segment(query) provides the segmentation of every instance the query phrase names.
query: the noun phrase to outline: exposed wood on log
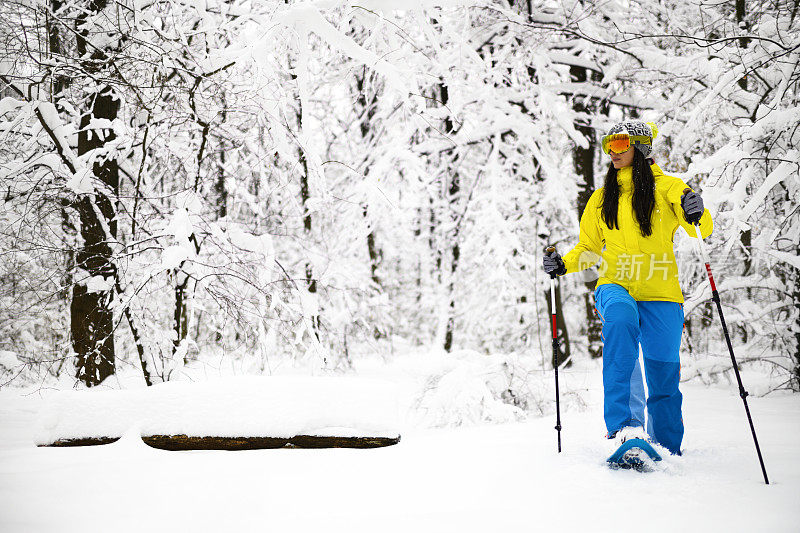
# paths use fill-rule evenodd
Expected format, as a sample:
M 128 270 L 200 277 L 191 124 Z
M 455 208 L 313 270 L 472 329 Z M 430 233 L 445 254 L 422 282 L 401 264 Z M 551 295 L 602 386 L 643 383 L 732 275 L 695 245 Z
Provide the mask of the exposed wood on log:
M 201 437 L 182 435 L 154 435 L 141 437 L 143 441 L 148 445 L 154 448 L 171 451 L 192 450 L 228 450 L 232 451 L 241 450 L 272 449 L 281 448 L 287 444 L 288 439 L 284 438 L 262 437 L 223 437 L 205 436 Z
M 182 435 L 154 435 L 141 437 L 144 443 L 154 448 L 173 451 L 190 450 L 241 450 L 274 449 L 281 448 L 287 445 L 299 448 L 356 448 L 361 449 L 383 447 L 397 444 L 400 440 L 400 436 L 392 438 L 384 437 L 342 437 L 301 435 L 291 438 L 257 437 L 241 437 L 191 436 Z M 118 441 L 120 437 L 90 437 L 92 438 L 61 439 L 51 443 L 40 445 L 42 447 L 65 447 L 88 446 L 109 444 Z
M 396 444 L 400 441 L 400 436 L 394 438 L 382 437 L 342 437 L 320 436 L 311 436 L 304 435 L 294 437 L 289 441 L 289 445 L 302 448 L 373 448 L 390 446 Z
M 40 444 L 39 447 L 67 447 L 88 446 L 109 444 L 118 441 L 120 437 L 94 437 L 90 438 L 61 439 L 49 444 Z

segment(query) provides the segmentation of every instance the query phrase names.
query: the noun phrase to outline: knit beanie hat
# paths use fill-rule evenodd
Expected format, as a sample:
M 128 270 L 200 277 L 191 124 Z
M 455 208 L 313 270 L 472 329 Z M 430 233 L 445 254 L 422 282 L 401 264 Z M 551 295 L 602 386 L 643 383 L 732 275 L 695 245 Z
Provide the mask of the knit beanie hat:
M 632 120 L 619 123 L 615 125 L 608 131 L 607 135 L 626 133 L 630 136 L 630 143 L 644 155 L 645 159 L 649 157 L 652 151 L 652 143 L 658 133 L 658 129 L 655 123 L 650 122 L 646 123 L 638 120 Z

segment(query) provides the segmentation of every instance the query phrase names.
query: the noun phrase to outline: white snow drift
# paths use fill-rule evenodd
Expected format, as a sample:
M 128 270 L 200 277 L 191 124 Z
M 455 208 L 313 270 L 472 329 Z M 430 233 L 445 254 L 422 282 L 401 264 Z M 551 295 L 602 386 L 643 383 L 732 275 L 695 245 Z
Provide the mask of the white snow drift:
M 265 437 L 288 438 L 299 435 L 347 437 L 398 437 L 397 389 L 390 383 L 377 380 L 325 377 L 235 377 L 200 383 L 170 382 L 143 389 L 63 391 L 53 395 L 42 409 L 39 417 L 35 443 L 41 445 L 59 440 L 98 437 L 119 437 L 132 428 L 139 427 L 142 436 L 159 435 L 172 435 L 232 437 Z

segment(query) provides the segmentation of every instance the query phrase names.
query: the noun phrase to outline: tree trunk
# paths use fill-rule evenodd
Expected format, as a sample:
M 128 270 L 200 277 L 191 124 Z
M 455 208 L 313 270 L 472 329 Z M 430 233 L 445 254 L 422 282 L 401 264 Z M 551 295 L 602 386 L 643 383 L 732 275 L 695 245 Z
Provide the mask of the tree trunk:
M 88 195 L 83 196 L 73 204 L 81 221 L 80 233 L 83 242 L 76 255 L 76 265 L 93 278 L 102 277 L 109 289 L 89 292 L 85 280 L 79 280 L 74 286 L 71 307 L 71 330 L 73 338 L 73 349 L 77 356 L 77 376 L 88 386 L 96 385 L 115 372 L 115 363 L 112 304 L 114 296 L 113 289 L 116 271 L 104 226 L 108 228 L 112 238 L 117 236 L 113 205 L 102 188 L 97 188 L 93 199 Z M 84 130 L 94 118 L 116 119 L 120 101 L 115 99 L 111 88 L 107 87 L 92 97 L 90 109 L 81 119 L 81 131 L 78 136 L 78 156 L 101 147 L 115 138 L 112 130 L 106 130 L 104 140 L 96 132 L 91 136 Z M 119 183 L 118 164 L 112 156 L 92 166 L 93 176 L 117 195 Z
M 740 236 L 740 240 L 744 256 L 742 263 L 742 276 L 745 277 L 751 273 L 752 267 L 751 245 L 752 243 L 752 231 L 748 229 L 741 232 Z M 737 24 L 740 30 L 747 31 L 747 25 L 745 20 L 746 10 L 745 0 L 735 0 L 735 15 Z M 739 324 L 737 329 L 739 330 L 743 343 L 747 342 L 749 338 L 747 324 Z M 738 80 L 738 84 L 741 89 L 746 91 L 748 86 L 747 77 L 745 76 Z M 738 40 L 740 48 L 744 49 L 748 47 L 749 41 L 746 37 Z M 746 290 L 748 299 L 752 301 L 753 295 L 752 289 L 748 287 Z M 752 191 L 747 186 L 746 191 L 749 195 Z
M 794 366 L 791 370 L 791 389 L 795 391 L 800 391 L 800 269 L 794 268 L 794 280 L 793 299 L 795 311 L 794 337 L 795 343 L 793 358 L 793 362 Z M 796 249 L 796 254 L 800 255 L 800 245 Z
M 228 193 L 226 185 L 226 143 L 224 138 L 218 136 L 218 145 L 219 161 L 217 167 L 217 178 L 214 187 L 217 197 L 217 215 L 219 219 L 225 218 L 228 213 L 227 209 Z M 225 123 L 227 116 L 227 107 L 224 92 L 221 96 L 222 103 L 222 107 L 220 115 L 220 125 Z
M 64 54 L 64 48 L 61 35 L 61 27 L 59 23 L 48 19 L 48 36 L 50 56 L 60 56 Z M 62 111 L 58 103 L 58 96 L 69 83 L 69 77 L 56 73 L 52 75 L 52 82 L 51 101 L 56 105 L 59 112 Z M 50 6 L 52 14 L 57 15 L 63 6 L 63 0 L 50 0 Z
M 381 252 L 378 247 L 376 241 L 374 229 L 370 225 L 370 231 L 366 237 L 368 254 L 370 265 L 370 275 L 374 286 L 380 290 L 381 285 L 381 281 L 378 275 L 378 270 L 381 258 Z M 368 208 L 368 204 L 363 204 L 363 215 L 365 220 L 369 221 Z
M 115 363 L 112 304 L 114 296 L 113 288 L 116 272 L 103 224 L 109 227 L 112 237 L 117 236 L 112 202 L 102 192 L 96 191 L 94 201 L 88 196 L 83 196 L 74 205 L 81 222 L 80 234 L 83 242 L 76 255 L 76 265 L 93 278 L 102 277 L 109 289 L 88 291 L 85 280 L 78 280 L 74 286 L 71 307 L 71 331 L 73 339 L 73 349 L 77 356 L 77 376 L 88 386 L 96 385 L 115 372 Z M 118 104 L 110 95 L 110 89 L 103 94 L 96 95 L 92 115 L 84 115 L 81 121 L 82 128 L 88 125 L 90 116 L 97 118 L 115 118 Z M 118 172 L 116 160 L 109 159 L 104 162 L 93 165 L 94 175 L 116 193 L 118 189 Z M 91 150 L 93 142 L 86 139 L 86 133 L 79 133 L 78 154 L 82 155 Z
M 460 257 L 459 230 L 457 225 L 449 233 L 449 241 L 451 245 L 451 255 L 450 274 L 448 282 L 448 299 L 447 319 L 443 349 L 449 353 L 453 347 L 455 308 L 455 277 L 458 267 Z M 461 194 L 461 185 L 459 173 L 455 170 L 459 154 L 454 150 L 453 160 L 448 162 L 446 175 L 450 178 L 447 193 L 450 218 L 456 213 L 457 204 Z M 444 119 L 443 132 L 447 137 L 455 133 L 455 128 L 453 118 L 449 116 Z M 440 86 L 441 98 L 441 106 L 446 106 L 449 100 L 449 93 L 448 88 L 443 82 Z
M 577 120 L 574 125 L 577 131 L 583 135 L 588 141 L 588 146 L 584 148 L 575 143 L 573 150 L 573 166 L 576 174 L 579 178 L 578 185 L 577 205 L 578 221 L 582 215 L 589 200 L 595 189 L 594 174 L 594 156 L 597 150 L 597 144 L 594 131 L 584 120 Z M 596 280 L 585 282 L 586 292 L 584 296 L 584 304 L 587 328 L 588 346 L 588 352 L 592 358 L 598 358 L 602 356 L 602 340 L 601 336 L 602 324 L 595 312 L 594 295 Z M 596 113 L 595 106 L 582 97 L 574 96 L 572 103 L 573 110 L 577 113 L 583 115 Z M 588 82 L 587 69 L 581 67 L 571 66 L 570 70 L 572 81 L 578 83 L 584 83 Z
M 298 76 L 294 71 L 292 58 L 288 58 L 288 64 L 291 80 L 299 94 L 296 100 L 295 120 L 298 133 L 296 137 L 298 141 L 298 161 L 300 165 L 300 188 L 301 204 L 303 211 L 303 225 L 305 238 L 309 240 L 312 238 L 312 217 L 309 209 L 310 191 L 308 163 L 304 147 L 302 143 L 303 113 L 302 103 L 299 93 Z M 317 290 L 317 283 L 314 277 L 313 267 L 310 261 L 306 261 L 305 268 L 306 290 L 312 295 L 316 296 Z M 320 340 L 319 330 L 320 326 L 320 315 L 315 315 L 310 318 L 313 332 L 317 340 Z M 290 4 L 289 0 L 284 0 L 285 5 Z
M 373 93 L 368 99 L 366 92 L 367 70 L 364 66 L 360 74 L 356 74 L 356 88 L 358 92 L 356 112 L 361 118 L 359 125 L 361 139 L 365 146 L 369 145 L 369 139 L 372 135 L 372 119 L 376 111 L 377 93 Z M 370 230 L 366 238 L 367 249 L 370 265 L 371 279 L 376 288 L 380 289 L 381 281 L 378 275 L 378 270 L 381 258 L 381 252 L 377 244 L 374 229 L 370 223 Z M 369 156 L 366 156 L 363 172 L 365 177 L 369 175 L 370 167 Z M 364 219 L 369 223 L 369 206 L 365 202 L 362 206 Z
M 173 342 L 173 355 L 177 352 L 179 345 L 186 339 L 188 332 L 188 302 L 187 287 L 190 278 L 187 273 L 182 270 L 182 268 L 174 269 L 175 285 L 175 302 L 173 318 L 173 324 L 175 335 Z M 187 358 L 184 354 L 184 365 L 188 362 Z
M 304 229 L 306 237 L 310 239 L 312 232 L 312 218 L 308 207 L 308 203 L 310 199 L 310 192 L 307 160 L 302 146 L 298 146 L 298 155 L 302 170 L 300 177 L 301 204 L 303 207 L 303 217 Z M 317 293 L 317 284 L 313 274 L 313 268 L 310 262 L 306 262 L 305 269 L 307 288 L 308 292 L 314 295 Z M 319 315 L 311 316 L 311 321 L 314 331 L 315 336 L 319 339 L 318 326 L 319 328 Z M 298 124 L 302 113 L 298 111 Z
M 312 235 L 312 217 L 309 208 L 308 203 L 310 199 L 310 191 L 307 159 L 302 145 L 298 145 L 298 156 L 301 167 L 300 180 L 300 185 L 301 203 L 303 210 L 303 220 L 304 232 L 307 239 L 310 239 Z M 305 265 L 306 286 L 309 293 L 313 295 L 317 294 L 317 283 L 314 277 L 313 266 L 309 260 Z M 315 315 L 310 318 L 314 334 L 319 341 L 319 315 Z M 298 101 L 297 121 L 300 128 L 302 113 L 301 103 Z
M 108 239 L 116 237 L 117 226 L 113 204 L 107 193 L 117 196 L 119 188 L 119 166 L 112 153 L 97 158 L 91 168 L 94 178 L 103 185 L 96 188 L 93 195 L 83 195 L 73 204 L 81 221 L 80 235 L 83 241 L 76 255 L 76 265 L 94 279 L 102 278 L 107 289 L 89 291 L 85 280 L 79 280 L 74 286 L 71 307 L 71 328 L 73 349 L 77 357 L 77 377 L 88 386 L 97 385 L 115 372 L 113 313 L 112 307 L 116 277 L 116 269 Z M 88 97 L 78 133 L 78 155 L 82 156 L 94 150 L 101 149 L 116 139 L 113 129 L 86 131 L 93 119 L 105 119 L 112 121 L 117 118 L 120 103 L 110 86 L 103 86 Z M 77 53 L 83 59 L 82 66 L 89 75 L 98 74 L 109 60 L 106 50 L 89 46 L 86 19 L 99 13 L 107 6 L 107 0 L 95 0 L 87 3 L 85 11 L 76 19 Z

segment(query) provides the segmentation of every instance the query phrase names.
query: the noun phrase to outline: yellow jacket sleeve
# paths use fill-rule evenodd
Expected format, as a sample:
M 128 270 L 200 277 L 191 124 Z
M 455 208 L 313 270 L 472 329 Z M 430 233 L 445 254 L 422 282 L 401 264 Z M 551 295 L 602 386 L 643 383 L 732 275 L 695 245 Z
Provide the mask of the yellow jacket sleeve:
M 581 217 L 580 224 L 579 243 L 569 252 L 562 257 L 568 273 L 582 271 L 594 265 L 600 260 L 603 244 L 598 207 L 599 207 L 603 188 L 595 191 L 590 198 Z
M 678 219 L 679 223 L 685 230 L 690 237 L 696 238 L 696 231 L 692 224 L 686 221 L 681 203 L 681 197 L 685 189 L 689 188 L 681 179 L 672 177 L 673 181 L 667 192 L 667 198 L 671 205 Z M 705 209 L 703 214 L 700 219 L 699 224 L 701 234 L 704 239 L 713 233 L 713 221 L 708 209 Z

